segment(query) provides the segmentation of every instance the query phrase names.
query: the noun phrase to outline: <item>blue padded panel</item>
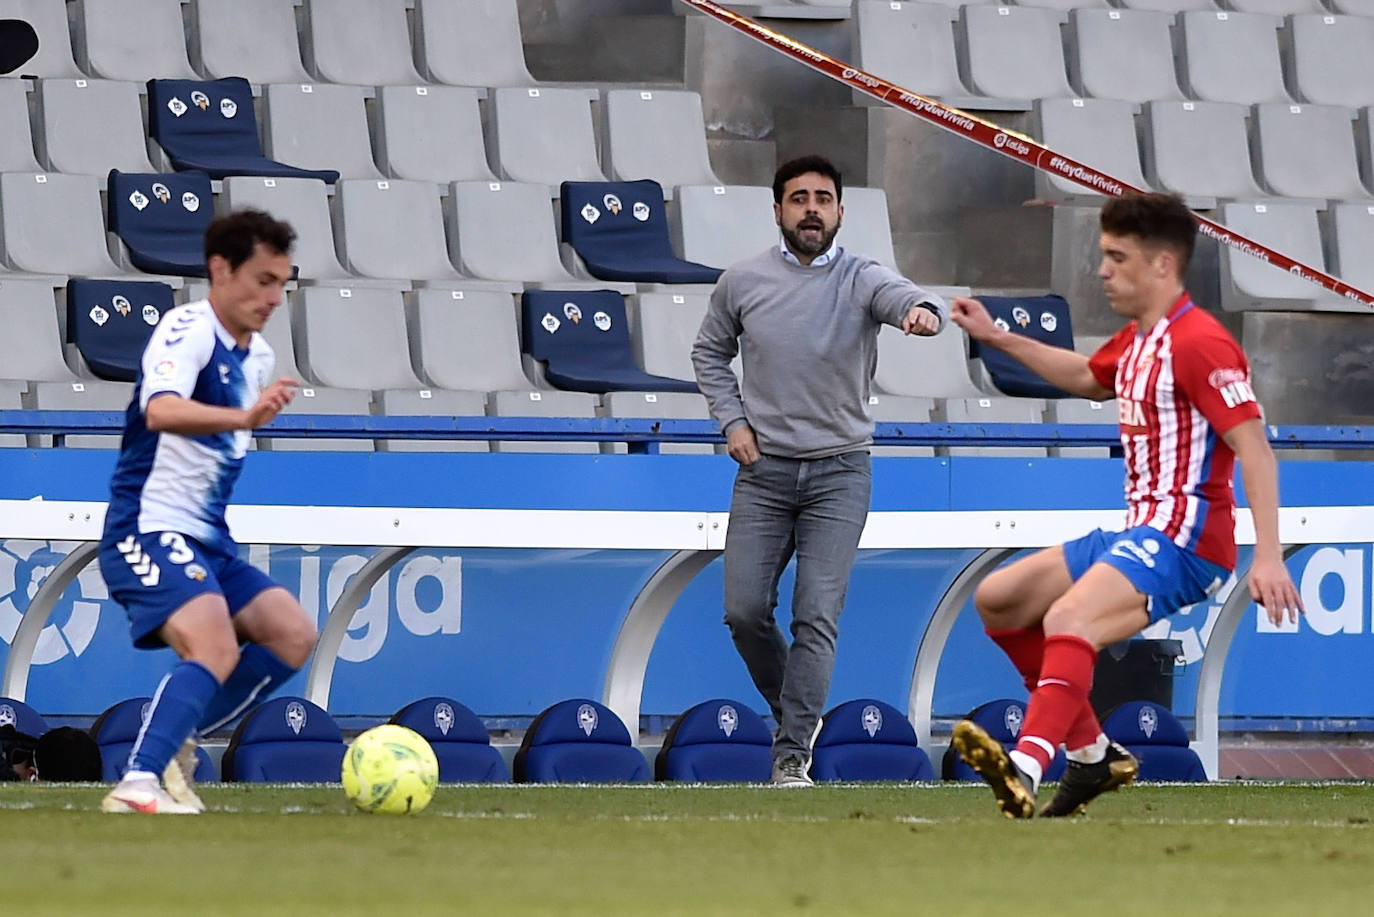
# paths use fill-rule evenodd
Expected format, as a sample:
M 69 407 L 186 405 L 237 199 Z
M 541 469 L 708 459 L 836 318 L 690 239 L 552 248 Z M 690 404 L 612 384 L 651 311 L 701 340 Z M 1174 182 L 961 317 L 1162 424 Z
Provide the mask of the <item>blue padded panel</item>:
M 197 746 L 196 753 L 197 763 L 194 771 L 193 778 L 197 783 L 214 782 L 218 780 L 219 776 L 208 753 L 203 747 Z
M 1189 747 L 1189 738 L 1185 729 L 1169 709 L 1147 701 L 1132 701 L 1120 705 L 1111 711 L 1102 720 L 1103 730 L 1111 739 L 1129 747 L 1152 745 L 1163 746 Z
M 522 339 L 524 351 L 536 360 L 546 364 L 545 378 L 560 389 L 598 393 L 613 391 L 657 391 L 698 392 L 696 383 L 648 374 L 635 364 L 623 298 L 611 290 L 579 291 L 526 290 L 522 297 Z
M 267 782 L 334 782 L 339 780 L 343 756 L 346 750 L 339 728 L 326 711 L 304 698 L 283 696 L 268 701 L 251 711 L 237 727 L 226 749 L 222 765 L 223 777 L 226 781 Z
M 507 782 L 509 778 L 504 761 L 499 752 L 490 745 L 489 735 L 483 723 L 470 709 L 453 699 L 440 696 L 432 696 L 411 703 L 395 714 L 389 722 L 407 727 L 422 735 L 431 745 L 438 759 L 441 782 Z
M 562 241 L 570 244 L 582 259 L 593 276 L 608 280 L 687 284 L 716 282 L 723 270 L 676 258 L 671 246 L 662 187 L 651 179 L 629 182 L 563 182 L 560 189 Z
M 205 172 L 193 171 L 174 173 L 123 173 L 112 169 L 108 176 L 108 226 L 128 247 L 130 261 L 141 270 L 154 273 L 201 277 L 207 276 L 204 248 L 204 232 L 215 215 L 210 178 Z
M 1025 702 L 1005 698 L 987 702 L 971 711 L 966 718 L 973 721 L 995 738 L 1009 751 L 1014 749 L 1025 715 Z M 963 760 L 951 746 L 946 752 L 942 761 L 942 778 L 952 780 L 982 780 Z M 1059 748 L 1042 778 L 1045 782 L 1058 780 L 1068 765 L 1064 750 Z
M 250 711 L 236 729 L 231 741 L 241 745 L 265 742 L 298 741 L 343 742 L 342 733 L 332 717 L 323 709 L 302 697 L 282 696 L 267 701 Z
M 162 147 L 177 170 L 197 169 L 218 180 L 231 175 L 315 178 L 332 184 L 340 177 L 338 171 L 300 169 L 268 159 L 263 154 L 259 139 L 250 84 L 240 76 L 208 81 L 170 80 L 151 79 L 147 82 L 149 133 Z
M 137 376 L 143 351 L 157 323 L 166 312 L 175 307 L 172 290 L 165 283 L 154 281 L 95 280 L 72 278 L 67 284 L 67 339 L 75 344 L 92 371 L 100 378 L 133 382 Z
M 1203 782 L 1208 779 L 1198 754 L 1189 747 L 1146 745 L 1142 746 L 1127 746 L 1129 751 L 1136 757 L 1140 765 L 1139 779 L 1149 781 Z
M 1061 296 L 1051 294 L 1039 297 L 980 297 L 993 319 L 1012 331 L 1055 346 L 1072 350 L 1074 346 L 1069 306 Z M 1023 364 L 995 348 L 981 346 L 970 339 L 970 356 L 982 360 L 997 388 L 1007 395 L 1020 397 L 1057 398 L 1069 397 L 1068 393 L 1050 384 Z
M 821 781 L 875 781 L 879 780 L 908 781 L 935 779 L 934 768 L 924 750 L 918 748 L 914 730 L 902 712 L 881 700 L 864 698 L 840 704 L 824 715 L 822 728 L 813 747 L 812 778 Z
M 659 780 L 680 780 L 696 782 L 761 782 L 771 779 L 772 734 L 760 715 L 737 700 L 717 698 L 693 706 L 678 718 L 665 736 L 663 745 L 655 761 L 655 778 Z
M 648 764 L 641 753 L 633 747 L 628 730 L 615 714 L 603 705 L 590 699 L 576 698 L 555 704 L 539 714 L 531 724 L 514 761 L 513 778 L 516 782 L 642 782 L 650 779 Z
M 98 745 L 102 759 L 102 780 L 110 782 L 119 780 L 127 763 L 130 751 L 144 720 L 145 710 L 151 702 L 151 697 L 136 697 L 119 702 L 106 709 L 92 724 L 90 733 Z
M 45 719 L 26 703 L 6 697 L 0 696 L 0 726 L 8 724 L 14 726 L 17 732 L 37 738 L 49 729 Z
M 538 715 L 527 731 L 523 744 L 528 747 L 575 742 L 632 746 L 628 729 L 610 709 L 592 699 L 574 698 L 554 704 Z

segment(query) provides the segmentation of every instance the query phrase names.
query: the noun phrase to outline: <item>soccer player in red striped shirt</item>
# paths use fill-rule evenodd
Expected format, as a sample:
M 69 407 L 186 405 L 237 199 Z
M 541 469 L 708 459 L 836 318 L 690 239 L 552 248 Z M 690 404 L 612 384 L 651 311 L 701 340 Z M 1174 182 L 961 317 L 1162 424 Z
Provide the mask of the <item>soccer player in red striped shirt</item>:
M 1077 540 L 1036 552 L 988 575 L 973 599 L 989 636 L 1010 658 L 1032 693 L 1017 744 L 1010 753 L 971 721 L 958 723 L 952 739 L 957 752 L 992 786 L 1002 813 L 1011 818 L 1032 817 L 1039 782 L 1060 744 L 1065 745 L 1069 766 L 1053 799 L 1040 810 L 1040 816 L 1072 815 L 1101 793 L 1134 781 L 1139 765 L 1124 748 L 1107 740 L 1088 701 L 1098 650 L 1216 592 L 1235 567 L 1233 464 L 1238 458 L 1257 534 L 1248 585 L 1275 624 L 1303 612 L 1300 597 L 1284 564 L 1278 534 L 1277 472 L 1242 348 L 1216 319 L 1193 303 L 1182 282 L 1197 236 L 1193 215 L 1176 195 L 1131 194 L 1109 200 L 1101 211 L 1099 276 L 1113 311 L 1130 321 L 1091 357 L 999 329 L 977 299 L 955 298 L 951 316 L 973 339 L 1006 352 L 1061 389 L 1094 400 L 1117 399 L 1125 464 L 1126 521 L 1122 532 L 1095 531 Z

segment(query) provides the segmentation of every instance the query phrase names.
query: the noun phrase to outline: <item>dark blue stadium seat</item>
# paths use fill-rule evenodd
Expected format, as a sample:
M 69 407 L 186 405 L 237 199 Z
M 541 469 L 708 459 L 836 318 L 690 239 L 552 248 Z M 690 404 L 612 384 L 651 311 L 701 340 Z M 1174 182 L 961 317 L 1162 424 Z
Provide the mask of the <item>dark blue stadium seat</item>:
M 250 83 L 241 77 L 229 77 L 211 81 L 167 80 L 152 79 L 147 82 L 149 130 L 151 137 L 159 143 L 176 170 L 199 169 L 217 180 L 232 175 L 250 176 L 316 178 L 328 183 L 337 182 L 338 171 L 301 169 L 265 158 L 260 144 Z
M 1025 702 L 1005 698 L 987 702 L 974 709 L 965 717 L 981 727 L 1009 751 L 1014 748 L 1025 717 Z M 959 756 L 952 745 L 946 752 L 942 760 L 942 778 L 948 780 L 978 780 L 982 779 Z M 1060 747 L 1043 777 L 1043 781 L 1056 781 L 1064 773 L 1067 763 L 1064 751 Z
M 156 281 L 96 280 L 74 278 L 67 284 L 67 335 L 69 342 L 74 343 L 93 372 L 101 378 L 122 381 L 135 381 L 144 348 L 162 315 L 175 306 L 171 287 Z
M 513 761 L 514 782 L 546 783 L 559 782 L 590 783 L 617 783 L 646 782 L 651 778 L 648 762 L 631 741 L 629 732 L 617 716 L 605 706 L 591 699 L 577 698 L 557 703 L 540 713 L 531 724 Z
M 560 189 L 562 241 L 572 246 L 594 277 L 607 280 L 678 284 L 714 284 L 723 270 L 679 259 L 672 250 L 662 188 L 656 181 L 646 179 L 632 182 L 563 182 Z
M 738 701 L 718 698 L 695 705 L 679 716 L 665 736 L 663 745 L 655 760 L 655 779 L 663 781 L 714 782 L 767 782 L 771 776 L 772 734 L 759 714 Z
M 522 298 L 522 347 L 534 359 L 545 364 L 545 378 L 560 389 L 597 393 L 615 391 L 698 392 L 696 383 L 645 373 L 634 361 L 624 302 L 620 294 L 610 290 L 584 291 L 526 290 Z
M 31 707 L 22 701 L 0 696 L 0 726 L 9 725 L 13 726 L 17 732 L 36 738 L 40 737 L 49 728 L 44 718 Z
M 924 781 L 937 779 L 934 768 L 926 752 L 918 747 L 915 731 L 905 715 L 895 707 L 879 700 L 866 698 L 848 701 L 835 707 L 824 715 L 821 730 L 814 743 L 811 776 L 817 781 Z
M 147 709 L 151 701 L 151 697 L 135 697 L 118 702 L 105 710 L 93 723 L 90 732 L 100 750 L 102 761 L 102 780 L 109 782 L 118 781 L 122 775 L 134 742 L 143 724 Z
M 1207 777 L 1199 756 L 1190 746 L 1188 736 L 1182 725 L 1169 709 L 1147 701 L 1131 701 L 1118 706 L 1103 719 L 1103 729 L 1108 737 L 1124 746 L 1138 759 L 1140 766 L 1139 779 L 1165 781 L 1206 781 Z
M 1051 294 L 1038 297 L 980 297 L 995 322 L 1012 331 L 1055 346 L 1073 350 L 1074 342 L 1069 307 L 1062 297 Z M 1050 384 L 1023 364 L 995 348 L 981 346 L 970 339 L 970 357 L 981 359 L 996 387 L 1005 394 L 1018 397 L 1057 398 L 1069 397 L 1068 393 Z
M 252 782 L 338 782 L 341 778 L 342 763 L 346 748 L 339 727 L 325 710 L 301 697 L 283 696 L 267 701 L 248 713 L 235 730 L 226 748 L 222 763 L 222 776 L 225 781 Z
M 407 727 L 424 737 L 432 747 L 438 761 L 440 782 L 449 783 L 509 782 L 509 778 L 502 755 L 491 746 L 488 732 L 481 720 L 468 708 L 454 699 L 433 695 L 408 704 L 395 714 L 389 722 Z
M 214 215 L 211 181 L 208 175 L 199 171 L 172 173 L 123 173 L 111 169 L 108 178 L 108 229 L 121 239 L 128 249 L 130 261 L 141 270 L 152 273 L 200 277 L 207 277 L 204 249 L 204 233 Z

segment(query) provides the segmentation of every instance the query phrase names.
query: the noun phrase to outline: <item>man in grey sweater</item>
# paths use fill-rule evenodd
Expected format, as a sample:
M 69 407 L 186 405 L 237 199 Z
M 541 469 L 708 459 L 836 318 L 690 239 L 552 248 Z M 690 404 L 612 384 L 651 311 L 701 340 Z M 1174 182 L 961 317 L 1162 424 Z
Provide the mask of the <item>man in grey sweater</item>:
M 869 505 L 871 482 L 869 454 L 873 429 L 868 403 L 880 322 L 892 325 L 909 334 L 934 335 L 946 314 L 942 300 L 866 256 L 844 250 L 834 242 L 843 217 L 841 176 L 831 162 L 809 155 L 783 164 L 773 178 L 774 209 L 782 244 L 731 267 L 719 278 L 691 354 L 698 382 L 728 442 L 728 452 L 740 465 L 733 492 L 725 551 L 725 623 L 755 683 L 779 723 L 773 750 L 773 782 L 785 786 L 810 786 L 811 745 L 829 689 L 840 613 Z M 774 619 L 779 578 L 794 553 L 797 559 L 790 646 Z M 736 354 L 742 355 L 743 385 L 729 366 Z

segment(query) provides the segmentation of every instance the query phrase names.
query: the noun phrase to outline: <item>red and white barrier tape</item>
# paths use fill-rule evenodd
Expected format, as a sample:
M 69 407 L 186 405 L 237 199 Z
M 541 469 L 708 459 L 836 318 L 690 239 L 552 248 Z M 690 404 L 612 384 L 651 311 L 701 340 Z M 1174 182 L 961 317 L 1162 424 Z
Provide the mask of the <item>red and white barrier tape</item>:
M 685 4 L 745 34 L 827 76 L 886 103 L 1043 172 L 1064 177 L 1103 194 L 1114 196 L 1143 190 L 1050 149 L 1023 135 L 900 87 L 771 30 L 749 18 L 722 7 L 711 0 L 679 0 Z M 1374 297 L 1323 271 L 1304 264 L 1196 213 L 1201 233 L 1253 257 L 1308 280 L 1347 299 L 1374 307 Z

